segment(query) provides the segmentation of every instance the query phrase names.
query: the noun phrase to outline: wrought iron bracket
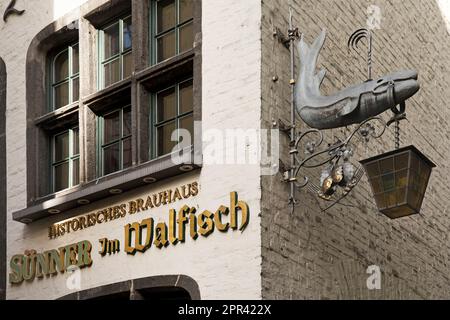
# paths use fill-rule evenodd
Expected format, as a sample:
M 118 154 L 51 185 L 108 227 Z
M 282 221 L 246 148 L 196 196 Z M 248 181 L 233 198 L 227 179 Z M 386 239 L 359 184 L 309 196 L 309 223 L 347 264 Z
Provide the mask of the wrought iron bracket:
M 290 155 L 294 157 L 294 161 L 291 167 L 287 168 L 284 164 L 280 165 L 280 171 L 283 176 L 283 181 L 292 185 L 294 191 L 308 187 L 308 190 L 314 193 L 323 200 L 332 204 L 322 211 L 328 210 L 346 197 L 358 184 L 364 173 L 363 167 L 357 167 L 350 162 L 353 155 L 353 149 L 351 145 L 357 135 L 361 137 L 368 143 L 372 139 L 379 139 L 390 125 L 380 117 L 372 117 L 357 125 L 344 139 L 340 140 L 321 148 L 324 142 L 323 132 L 317 129 L 311 129 L 304 131 L 295 130 L 295 136 L 294 143 L 290 148 Z M 304 170 L 322 167 L 329 166 L 323 170 L 321 180 L 318 185 L 311 181 L 307 174 L 301 178 L 300 172 Z M 289 199 L 289 204 L 294 205 L 297 201 L 295 196 L 295 192 L 291 192 Z M 404 116 L 404 114 L 394 115 L 396 121 Z M 381 126 L 378 131 L 373 123 L 379 123 Z M 291 137 L 289 131 L 284 130 L 283 132 L 286 136 Z M 305 141 L 313 135 L 317 137 L 311 141 Z M 331 179 L 329 189 L 328 188 L 326 179 Z M 329 174 L 329 177 L 323 177 L 324 173 Z
M 300 38 L 300 33 L 298 28 L 289 28 L 288 31 L 287 36 L 277 27 L 276 26 L 273 30 L 273 35 L 278 41 L 280 43 L 284 46 L 289 50 L 291 45 L 291 41 L 295 40 L 299 38 Z
M 288 49 L 290 48 L 290 39 L 287 37 L 285 35 L 278 27 L 275 27 L 273 30 L 273 37 L 277 39 L 279 43 L 280 43 Z

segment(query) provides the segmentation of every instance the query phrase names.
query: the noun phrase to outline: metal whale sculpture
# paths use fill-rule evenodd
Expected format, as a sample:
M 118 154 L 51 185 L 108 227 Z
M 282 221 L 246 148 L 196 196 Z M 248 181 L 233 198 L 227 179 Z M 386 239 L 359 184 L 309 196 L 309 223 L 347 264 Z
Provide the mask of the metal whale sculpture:
M 316 73 L 317 60 L 326 38 L 326 33 L 324 29 L 319 36 L 310 47 L 302 38 L 298 43 L 297 47 L 300 57 L 301 67 L 295 89 L 295 103 L 297 111 L 304 122 L 311 127 L 317 129 L 332 129 L 362 122 L 402 103 L 419 91 L 418 74 L 413 70 L 407 70 L 387 75 L 378 79 L 368 81 L 347 88 L 329 96 L 322 96 L 320 88 L 326 73 L 324 69 Z

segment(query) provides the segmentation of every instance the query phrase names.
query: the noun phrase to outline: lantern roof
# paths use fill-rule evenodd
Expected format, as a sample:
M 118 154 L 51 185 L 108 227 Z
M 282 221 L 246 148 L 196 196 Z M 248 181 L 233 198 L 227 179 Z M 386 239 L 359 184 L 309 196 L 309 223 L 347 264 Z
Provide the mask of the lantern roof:
M 404 151 L 412 151 L 416 154 L 432 168 L 436 167 L 435 163 L 432 161 L 414 146 L 410 144 L 410 146 L 405 147 L 391 151 L 366 159 L 359 161 L 360 163 L 364 165 L 368 163 L 394 155 L 398 154 Z

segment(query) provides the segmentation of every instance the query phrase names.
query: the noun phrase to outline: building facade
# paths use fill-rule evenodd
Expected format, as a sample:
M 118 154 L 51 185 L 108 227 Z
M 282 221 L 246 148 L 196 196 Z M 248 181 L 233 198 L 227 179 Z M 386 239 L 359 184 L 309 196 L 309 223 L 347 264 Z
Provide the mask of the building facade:
M 2 213 L 2 288 L 5 299 L 92 299 L 101 298 L 146 299 L 171 298 L 210 299 L 440 299 L 450 298 L 448 192 L 448 133 L 446 101 L 450 98 L 450 41 L 449 14 L 443 1 L 412 0 L 404 1 L 159 0 L 80 0 L 74 1 L 46 0 L 37 2 L 17 1 L 11 13 L 4 2 L 5 18 L 0 24 L 0 201 Z M 343 202 L 327 210 L 317 195 L 303 189 L 295 192 L 299 204 L 292 212 L 289 204 L 289 184 L 283 181 L 283 164 L 289 163 L 289 141 L 280 131 L 281 123 L 289 123 L 291 109 L 290 52 L 275 34 L 277 29 L 287 33 L 290 13 L 305 41 L 311 43 L 324 27 L 328 36 L 316 67 L 328 70 L 322 88 L 325 95 L 366 79 L 365 55 L 347 50 L 347 40 L 354 30 L 370 25 L 374 34 L 373 68 L 377 76 L 403 69 L 417 69 L 422 88 L 407 104 L 408 122 L 401 122 L 401 145 L 414 144 L 438 165 L 431 177 L 420 215 L 393 220 L 379 214 L 366 176 Z M 354 157 L 362 159 L 394 149 L 392 129 L 379 140 L 358 144 Z M 351 132 L 349 128 L 326 130 L 325 141 L 332 141 Z M 299 130 L 307 127 L 298 119 Z

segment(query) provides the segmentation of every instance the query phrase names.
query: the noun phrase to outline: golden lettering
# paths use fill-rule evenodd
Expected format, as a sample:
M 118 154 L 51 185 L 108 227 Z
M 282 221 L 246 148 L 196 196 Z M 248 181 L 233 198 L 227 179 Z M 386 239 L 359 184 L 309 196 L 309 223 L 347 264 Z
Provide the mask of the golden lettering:
M 154 206 L 152 202 L 151 196 L 148 196 L 147 199 L 145 206 L 145 209 L 148 210 L 150 208 L 154 208 Z
M 164 223 L 158 223 L 155 229 L 155 239 L 154 244 L 157 248 L 162 249 L 160 248 L 165 247 L 168 245 L 167 234 L 167 225 Z
M 201 214 L 200 214 L 198 218 L 199 234 L 205 237 L 208 237 L 214 230 L 214 220 L 213 222 L 214 215 L 210 211 L 206 210 Z
M 36 278 L 41 278 L 59 273 L 63 273 L 71 266 L 75 265 L 81 268 L 92 265 L 92 259 L 90 254 L 92 247 L 91 243 L 88 241 L 81 241 L 81 242 L 62 247 L 57 250 L 49 250 L 39 254 L 34 250 L 28 250 L 22 255 L 14 255 L 10 261 L 10 267 L 11 271 L 9 275 L 9 282 L 12 284 L 18 284 L 24 281 L 32 281 Z
M 22 266 L 24 263 L 24 256 L 22 255 L 15 255 L 11 258 L 10 262 L 10 266 L 11 272 L 9 275 L 9 283 L 13 284 L 17 284 L 21 283 L 24 279 L 23 278 L 23 271 Z
M 241 211 L 242 217 L 242 221 L 239 230 L 244 230 L 247 225 L 249 221 L 249 208 L 246 202 L 240 201 L 238 201 L 238 196 L 237 192 L 231 192 L 230 195 L 230 209 L 231 213 L 230 215 L 231 221 L 230 225 L 233 230 L 237 230 L 238 226 L 238 211 Z
M 153 237 L 153 219 L 149 218 L 142 221 L 140 224 L 136 222 L 132 224 L 125 225 L 125 249 L 124 249 L 127 254 L 134 255 L 137 251 L 141 252 L 145 252 L 151 245 Z M 147 230 L 146 239 L 144 244 L 142 244 L 142 232 L 144 228 Z M 132 234 L 133 230 L 135 233 L 135 239 L 134 248 L 131 244 Z
M 48 229 L 48 235 L 49 239 L 55 239 L 71 232 L 75 232 L 93 226 L 115 220 L 120 218 L 124 218 L 127 214 L 132 215 L 139 212 L 142 212 L 159 207 L 198 195 L 199 191 L 199 186 L 198 182 L 193 182 L 191 183 L 149 195 L 145 197 L 134 200 L 115 206 L 103 209 L 89 214 L 56 224 L 51 225 Z M 179 228 L 178 233 L 182 232 L 184 228 L 181 232 Z
M 186 205 L 181 208 L 177 222 L 178 226 L 178 238 L 180 242 L 185 242 L 185 224 L 186 224 L 188 220 L 187 215 L 190 211 L 190 208 Z
M 219 231 L 224 232 L 228 231 L 229 227 L 229 223 L 227 223 L 223 224 L 222 219 L 222 215 L 228 215 L 229 213 L 229 208 L 224 206 L 222 206 L 215 212 L 214 217 L 215 225 Z
M 169 240 L 172 245 L 176 245 L 178 243 L 178 239 L 175 234 L 176 232 L 176 211 L 173 209 L 172 208 L 169 212 Z
M 178 201 L 183 199 L 180 192 L 178 188 L 176 188 L 174 192 L 173 201 L 174 202 Z
M 193 240 L 195 240 L 198 238 L 197 225 L 197 218 L 195 214 L 196 213 L 196 209 L 195 208 L 191 208 L 189 217 L 190 231 L 190 235 Z

